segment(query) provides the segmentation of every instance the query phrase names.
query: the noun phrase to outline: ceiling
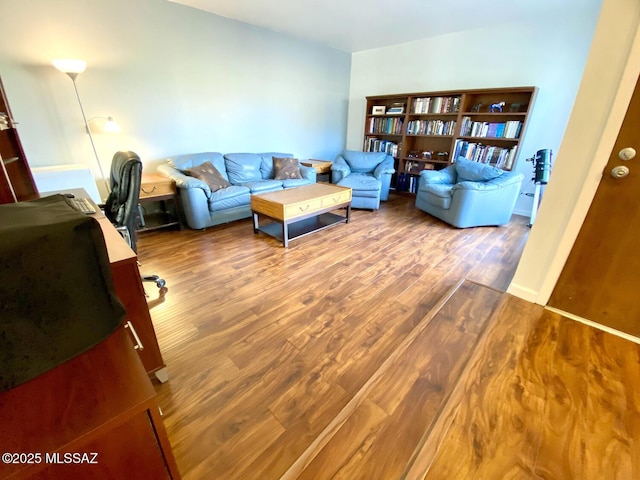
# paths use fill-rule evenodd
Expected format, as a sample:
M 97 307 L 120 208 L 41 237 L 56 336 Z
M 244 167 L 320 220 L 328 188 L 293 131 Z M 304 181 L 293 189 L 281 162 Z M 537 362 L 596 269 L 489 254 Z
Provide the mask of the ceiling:
M 544 20 L 549 14 L 571 16 L 586 10 L 590 11 L 601 4 L 602 0 L 168 0 L 218 15 L 323 44 L 330 47 L 350 52 L 354 52 L 408 42 L 439 35 L 481 27 L 493 24 L 498 28 L 500 24 L 527 21 Z

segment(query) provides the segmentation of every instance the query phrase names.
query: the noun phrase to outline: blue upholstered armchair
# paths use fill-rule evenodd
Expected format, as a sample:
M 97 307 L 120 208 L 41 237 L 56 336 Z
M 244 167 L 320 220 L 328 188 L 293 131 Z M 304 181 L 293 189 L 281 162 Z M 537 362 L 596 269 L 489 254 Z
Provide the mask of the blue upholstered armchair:
M 461 158 L 453 164 L 439 171 L 421 171 L 416 198 L 416 207 L 458 228 L 507 224 L 510 220 L 519 194 L 524 174 L 511 172 Z
M 379 208 L 380 202 L 388 200 L 391 178 L 395 171 L 393 157 L 383 152 L 371 152 L 346 151 L 338 155 L 332 165 L 332 183 L 352 188 L 352 207 L 357 208 L 374 210 Z

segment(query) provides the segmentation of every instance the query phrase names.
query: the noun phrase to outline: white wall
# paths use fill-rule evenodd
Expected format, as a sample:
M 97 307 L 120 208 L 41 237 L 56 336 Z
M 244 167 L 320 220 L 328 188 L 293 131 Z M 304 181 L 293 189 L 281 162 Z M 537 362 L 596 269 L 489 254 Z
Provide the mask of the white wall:
M 640 72 L 640 3 L 636 0 L 605 0 L 594 37 L 593 45 L 571 117 L 558 154 L 555 168 L 517 270 L 509 290 L 512 294 L 543 305 L 548 301 L 581 226 L 602 176 Z
M 600 0 L 585 1 L 585 9 L 569 18 L 532 18 L 530 22 L 521 24 L 492 24 L 470 31 L 465 31 L 395 46 L 361 52 L 353 54 L 347 141 L 347 148 L 361 149 L 365 114 L 365 97 L 372 95 L 478 88 L 521 86 L 538 86 L 539 90 L 525 138 L 519 149 L 519 158 L 516 170 L 525 173 L 524 193 L 533 193 L 533 164 L 524 161 L 541 149 L 550 148 L 556 154 L 560 146 L 586 61 L 598 15 Z M 531 212 L 532 198 L 521 194 L 515 212 L 528 216 Z
M 119 135 L 94 134 L 103 169 L 108 175 L 110 160 L 117 149 L 133 150 L 141 156 L 146 170 L 154 170 L 160 159 L 176 154 L 203 151 L 235 152 L 284 151 L 302 158 L 333 158 L 345 145 L 351 58 L 349 54 L 162 0 L 0 0 L 0 72 L 30 165 L 34 167 L 70 163 L 86 164 L 99 176 L 71 80 L 50 65 L 53 58 L 82 58 L 88 62 L 87 70 L 78 77 L 77 84 L 87 117 L 113 115 L 124 131 Z

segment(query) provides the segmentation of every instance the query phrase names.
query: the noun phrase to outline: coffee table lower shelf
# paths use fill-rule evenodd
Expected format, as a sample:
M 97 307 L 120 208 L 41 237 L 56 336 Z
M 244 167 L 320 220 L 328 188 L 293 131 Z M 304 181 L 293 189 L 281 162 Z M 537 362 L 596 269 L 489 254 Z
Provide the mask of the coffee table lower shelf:
M 322 230 L 342 222 L 349 223 L 349 216 L 350 205 L 347 209 L 347 215 L 343 216 L 329 212 L 302 219 L 292 221 L 284 222 L 274 219 L 263 214 L 259 214 L 274 221 L 270 223 L 258 226 L 258 214 L 253 212 L 254 223 L 254 233 L 262 232 L 283 242 L 284 247 L 288 247 L 288 241 Z

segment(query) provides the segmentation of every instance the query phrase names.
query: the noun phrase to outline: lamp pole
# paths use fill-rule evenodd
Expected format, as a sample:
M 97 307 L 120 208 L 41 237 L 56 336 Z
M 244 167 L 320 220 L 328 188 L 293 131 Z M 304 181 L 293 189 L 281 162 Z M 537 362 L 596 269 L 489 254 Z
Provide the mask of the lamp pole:
M 107 180 L 102 168 L 94 141 L 83 107 L 79 94 L 77 87 L 76 80 L 77 74 L 73 75 L 69 74 L 72 80 L 74 88 L 81 112 L 83 120 L 85 125 L 86 133 L 88 134 L 92 149 L 102 178 L 105 184 L 108 194 L 111 191 L 109 183 Z
M 71 78 L 82 115 L 87 135 L 88 134 L 92 149 L 102 178 L 105 184 L 107 192 L 107 196 L 111 191 L 109 183 L 103 171 L 99 157 L 84 109 L 81 101 L 76 82 L 77 76 L 86 70 L 86 63 L 84 60 L 70 59 L 58 59 L 52 61 L 52 62 L 56 69 L 66 74 Z

